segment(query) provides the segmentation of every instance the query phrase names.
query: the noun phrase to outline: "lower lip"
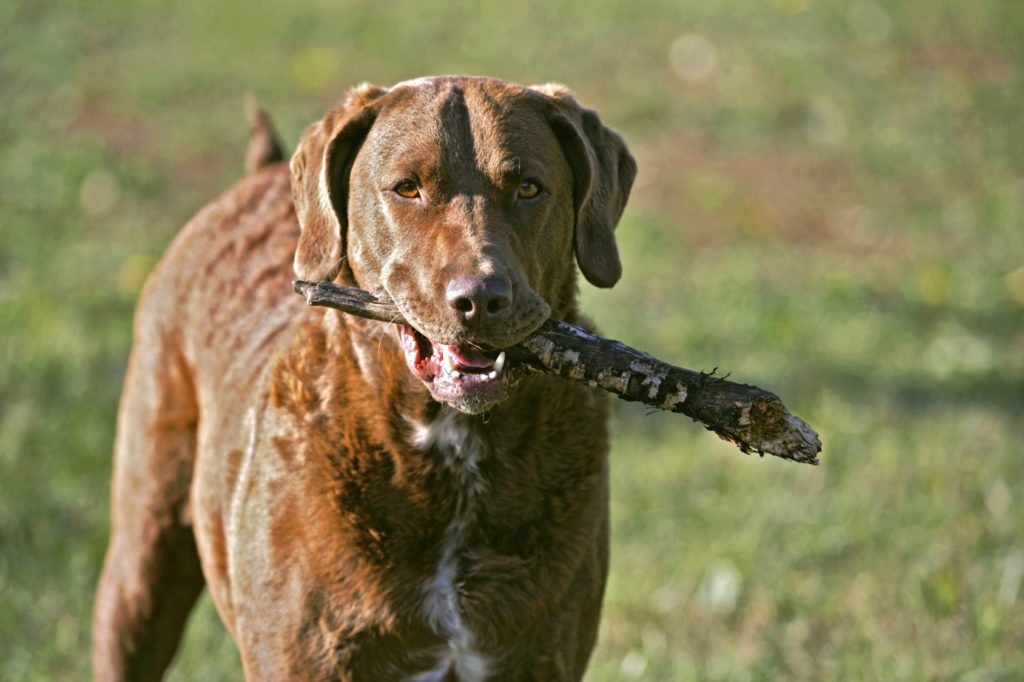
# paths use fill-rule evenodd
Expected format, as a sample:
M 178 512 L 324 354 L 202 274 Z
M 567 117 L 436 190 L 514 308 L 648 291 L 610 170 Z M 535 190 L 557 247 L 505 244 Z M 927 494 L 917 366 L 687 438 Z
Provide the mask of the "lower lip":
M 442 372 L 426 384 L 434 400 L 450 405 L 463 412 L 474 414 L 482 413 L 508 398 L 510 385 L 503 373 L 492 379 L 483 374 L 473 375 L 447 375 Z

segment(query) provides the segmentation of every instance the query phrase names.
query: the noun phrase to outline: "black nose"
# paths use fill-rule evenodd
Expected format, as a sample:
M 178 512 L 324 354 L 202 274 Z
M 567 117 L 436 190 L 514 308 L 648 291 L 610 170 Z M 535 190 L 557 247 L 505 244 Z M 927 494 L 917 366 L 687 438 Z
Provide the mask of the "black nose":
M 477 277 L 465 276 L 455 278 L 448 283 L 446 290 L 446 300 L 449 306 L 462 321 L 483 324 L 500 319 L 508 310 L 512 301 L 512 294 L 510 284 L 502 278 L 494 277 Z

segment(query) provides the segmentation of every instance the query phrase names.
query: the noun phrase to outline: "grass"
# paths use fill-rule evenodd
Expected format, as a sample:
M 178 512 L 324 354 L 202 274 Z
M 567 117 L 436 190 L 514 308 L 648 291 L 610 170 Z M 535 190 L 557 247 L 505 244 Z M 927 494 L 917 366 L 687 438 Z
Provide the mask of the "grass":
M 642 170 L 619 234 L 626 275 L 614 291 L 583 290 L 584 303 L 607 334 L 689 367 L 720 370 L 777 392 L 821 433 L 825 448 L 820 468 L 744 456 L 689 421 L 616 404 L 613 467 L 614 555 L 600 642 L 587 680 L 1012 680 L 1024 673 L 1024 140 L 1019 113 L 1024 107 L 1024 15 L 1014 2 L 778 0 L 763 3 L 629 2 L 413 3 L 255 6 L 241 3 L 12 0 L 0 6 L 0 83 L 6 110 L 0 121 L 0 650 L 0 677 L 16 681 L 86 678 L 91 598 L 106 539 L 110 445 L 134 302 L 144 278 L 173 234 L 195 210 L 239 176 L 246 132 L 240 108 L 244 92 L 256 92 L 291 142 L 349 86 L 365 79 L 384 84 L 426 73 L 485 73 L 524 82 L 564 81 L 628 139 Z M 238 679 L 237 653 L 204 600 L 170 679 Z

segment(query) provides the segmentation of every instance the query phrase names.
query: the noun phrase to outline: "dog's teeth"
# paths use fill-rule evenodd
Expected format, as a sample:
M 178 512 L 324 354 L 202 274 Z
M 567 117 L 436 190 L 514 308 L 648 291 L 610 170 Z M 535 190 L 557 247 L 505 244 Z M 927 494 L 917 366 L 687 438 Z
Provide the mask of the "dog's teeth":
M 442 361 L 442 366 L 447 374 L 454 375 L 456 374 L 456 367 L 454 361 L 450 355 L 445 354 Z
M 495 360 L 494 365 L 494 371 L 491 373 L 496 377 L 502 370 L 506 359 L 506 355 L 505 351 L 502 351 Z
M 487 379 L 492 380 L 497 379 L 498 375 L 498 370 L 496 369 L 487 374 Z

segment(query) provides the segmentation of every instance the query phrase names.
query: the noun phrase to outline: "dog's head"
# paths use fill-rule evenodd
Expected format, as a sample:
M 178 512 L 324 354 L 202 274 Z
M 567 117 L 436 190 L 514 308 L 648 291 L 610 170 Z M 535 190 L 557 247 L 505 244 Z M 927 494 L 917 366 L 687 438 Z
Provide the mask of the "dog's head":
M 507 397 L 502 349 L 522 340 L 550 316 L 562 317 L 572 309 L 575 295 L 574 257 L 585 277 L 596 286 L 610 287 L 620 278 L 621 268 L 613 233 L 628 196 L 637 167 L 620 137 L 603 126 L 595 113 L 580 106 L 566 89 L 555 85 L 526 88 L 493 79 L 444 77 L 405 82 L 387 90 L 363 84 L 348 93 L 342 104 L 306 131 L 291 162 L 293 196 L 302 229 L 295 257 L 296 274 L 303 280 L 340 280 L 394 300 L 411 327 L 400 328 L 400 338 L 411 371 L 428 385 L 434 397 L 467 412 L 480 412 Z

